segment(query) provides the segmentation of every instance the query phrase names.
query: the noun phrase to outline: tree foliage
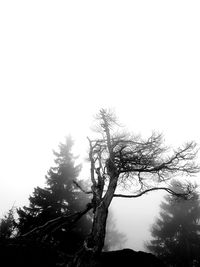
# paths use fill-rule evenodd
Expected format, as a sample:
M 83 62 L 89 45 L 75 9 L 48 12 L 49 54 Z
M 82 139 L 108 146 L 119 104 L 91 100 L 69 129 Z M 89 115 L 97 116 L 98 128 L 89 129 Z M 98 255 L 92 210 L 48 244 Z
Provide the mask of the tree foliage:
M 152 228 L 151 233 L 153 238 L 147 245 L 147 249 L 154 254 L 168 263 L 168 265 L 177 266 L 200 266 L 199 246 L 200 248 L 200 202 L 198 193 L 194 190 L 189 199 L 179 198 L 178 200 L 176 196 L 170 195 L 165 196 L 165 201 L 162 202 L 160 206 L 161 209 L 159 218 L 157 219 Z M 171 185 L 172 190 L 178 190 L 184 192 L 186 187 L 178 181 L 174 181 Z M 192 187 L 191 183 L 189 187 Z
M 12 207 L 8 212 L 0 221 L 0 242 L 2 242 L 14 236 L 15 235 L 16 221 L 15 223 L 14 212 L 14 207 Z
M 46 176 L 46 182 L 47 186 L 43 188 L 38 187 L 34 189 L 33 195 L 29 199 L 30 203 L 29 206 L 18 209 L 19 221 L 18 225 L 19 235 L 25 235 L 38 227 L 41 227 L 50 221 L 55 220 L 64 216 L 69 216 L 81 211 L 90 202 L 90 198 L 81 191 L 77 189 L 76 185 L 74 183 L 77 179 L 81 168 L 80 165 L 75 165 L 75 158 L 72 153 L 73 142 L 70 136 L 66 138 L 65 143 L 60 143 L 58 152 L 53 151 L 55 158 L 55 167 L 50 168 Z M 42 239 L 59 245 L 63 249 L 68 251 L 68 253 L 72 252 L 80 247 L 85 237 L 89 232 L 91 228 L 91 216 L 87 215 L 82 217 L 78 223 L 69 231 L 65 225 L 60 224 L 60 227 L 50 228 L 47 231 L 43 232 Z

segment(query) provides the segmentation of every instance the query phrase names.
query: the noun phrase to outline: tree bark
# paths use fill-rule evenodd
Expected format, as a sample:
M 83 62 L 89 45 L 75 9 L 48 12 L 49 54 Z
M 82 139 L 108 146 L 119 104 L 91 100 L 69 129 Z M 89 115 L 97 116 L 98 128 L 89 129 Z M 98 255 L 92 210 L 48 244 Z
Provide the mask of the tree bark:
M 117 177 L 113 177 L 110 181 L 107 192 L 103 198 L 100 202 L 100 204 L 96 207 L 94 215 L 93 225 L 91 233 L 88 238 L 85 242 L 84 245 L 74 258 L 74 259 L 71 265 L 68 266 L 73 267 L 87 267 L 96 266 L 96 260 L 100 254 L 104 246 L 105 237 L 106 233 L 106 224 L 108 213 L 108 209 L 113 197 L 117 184 Z M 114 176 L 114 171 L 113 174 Z
M 98 256 L 101 252 L 103 248 L 104 244 L 105 237 L 106 231 L 106 224 L 108 213 L 108 208 L 103 201 L 101 204 L 97 207 L 95 212 L 94 217 L 93 225 L 91 233 L 85 242 L 83 246 L 79 252 L 77 253 L 72 262 L 69 266 L 72 267 L 87 267 L 96 266 L 96 260 Z
M 97 254 L 101 252 L 103 248 L 106 231 L 106 224 L 108 213 L 108 206 L 106 206 L 104 200 L 97 208 L 95 213 L 94 215 L 94 219 L 93 224 L 92 231 L 88 239 L 87 245 L 89 249 L 93 249 L 94 253 Z

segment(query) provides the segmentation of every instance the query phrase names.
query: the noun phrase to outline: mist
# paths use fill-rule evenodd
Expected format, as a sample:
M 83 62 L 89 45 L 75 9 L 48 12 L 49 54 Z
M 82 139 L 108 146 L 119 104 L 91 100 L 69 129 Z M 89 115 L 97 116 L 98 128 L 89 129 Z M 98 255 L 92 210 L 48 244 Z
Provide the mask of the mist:
M 42 188 L 46 186 L 45 176 L 54 163 L 54 156 L 52 151 L 57 149 L 60 143 L 70 134 L 74 141 L 73 154 L 78 156 L 75 163 L 83 165 L 79 175 L 79 179 L 90 179 L 90 166 L 87 160 L 90 147 L 87 138 L 92 138 L 97 134 L 93 132 L 96 115 L 102 107 L 116 114 L 121 130 L 131 132 L 135 136 L 147 138 L 153 133 L 162 133 L 164 145 L 177 149 L 187 142 L 194 141 L 199 145 L 200 130 L 198 119 L 200 112 L 199 98 L 200 46 L 199 28 L 200 22 L 199 12 L 200 6 L 199 2 L 169 1 L 165 3 L 158 1 L 102 1 L 98 3 L 92 1 L 58 2 L 42 0 L 31 3 L 24 1 L 1 1 L 0 6 L 0 32 L 1 36 L 0 49 L 0 70 L 1 74 L 0 85 L 0 160 L 1 164 L 0 183 L 0 219 L 2 219 L 12 207 L 21 208 L 29 205 L 29 198 L 38 186 Z M 152 227 L 159 215 L 160 205 L 167 193 L 162 191 L 156 191 L 131 199 L 113 198 L 110 206 L 117 231 L 125 235 L 127 240 L 114 249 L 130 248 L 135 251 L 147 251 L 145 244 L 152 239 L 151 233 Z M 199 183 L 199 174 L 195 173 L 194 177 L 178 176 L 182 181 L 188 180 Z M 125 194 L 133 194 L 134 190 L 128 187 Z M 199 163 L 199 153 L 195 161 Z
M 139 199 L 129 199 L 131 200 L 123 199 L 115 200 L 114 198 L 111 208 L 113 208 L 117 221 L 117 226 L 119 227 L 119 231 L 123 232 L 126 235 L 127 239 L 123 246 L 125 248 L 131 248 L 137 251 L 139 250 L 146 251 L 145 244 L 151 237 L 150 230 L 155 220 L 158 215 L 159 210 L 159 206 L 163 196 L 163 193 L 154 193 L 149 194 L 148 196 L 144 196 Z

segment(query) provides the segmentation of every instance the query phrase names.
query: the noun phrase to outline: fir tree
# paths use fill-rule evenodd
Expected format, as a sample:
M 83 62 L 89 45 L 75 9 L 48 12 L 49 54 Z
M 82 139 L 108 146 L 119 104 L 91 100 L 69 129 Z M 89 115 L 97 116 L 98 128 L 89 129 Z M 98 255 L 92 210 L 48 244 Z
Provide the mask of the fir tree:
M 14 217 L 14 207 L 12 207 L 8 212 L 0 221 L 0 242 L 2 242 L 7 240 L 15 235 L 15 231 L 16 223 Z
M 200 262 L 199 250 L 200 246 L 200 205 L 198 192 L 194 191 L 190 199 L 179 199 L 172 195 L 168 195 L 165 197 L 165 201 L 162 202 L 160 206 L 161 208 L 160 215 L 153 226 L 151 232 L 153 238 L 146 246 L 148 250 L 163 260 L 170 266 L 199 266 Z M 177 191 L 178 185 L 184 192 L 184 186 L 179 183 L 181 182 L 174 181 L 172 184 L 172 189 Z
M 33 195 L 29 199 L 30 203 L 29 206 L 18 209 L 19 220 L 18 227 L 19 235 L 22 235 L 30 231 L 35 228 L 44 224 L 48 221 L 56 218 L 65 214 L 72 214 L 83 209 L 90 200 L 91 199 L 77 188 L 73 181 L 77 180 L 81 167 L 75 164 L 75 158 L 72 153 L 73 142 L 71 137 L 67 137 L 64 143 L 60 143 L 58 152 L 53 151 L 55 158 L 55 167 L 50 168 L 46 176 L 46 182 L 47 186 L 43 188 L 38 187 L 34 189 Z M 89 233 L 91 225 L 91 220 L 90 216 L 84 216 L 76 225 L 74 228 L 66 232 L 66 228 L 64 226 L 56 231 L 51 235 L 51 242 L 57 243 L 59 247 L 70 252 L 76 250 L 81 244 L 87 234 Z

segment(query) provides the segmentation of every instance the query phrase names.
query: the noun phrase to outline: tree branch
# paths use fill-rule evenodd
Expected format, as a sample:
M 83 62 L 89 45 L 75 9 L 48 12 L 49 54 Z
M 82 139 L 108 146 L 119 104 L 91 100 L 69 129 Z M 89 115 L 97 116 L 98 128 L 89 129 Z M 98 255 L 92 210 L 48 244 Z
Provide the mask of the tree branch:
M 149 192 L 153 191 L 162 190 L 166 191 L 171 194 L 179 197 L 186 197 L 192 192 L 184 193 L 178 193 L 174 191 L 169 188 L 165 187 L 155 187 L 153 188 L 147 189 L 135 195 L 130 195 L 118 194 L 114 194 L 114 197 L 132 198 L 136 198 L 141 196 Z
M 53 232 L 63 226 L 67 224 L 69 224 L 69 229 L 73 225 L 85 214 L 94 207 L 93 206 L 90 202 L 85 209 L 83 211 L 77 212 L 73 214 L 68 215 L 64 215 L 48 221 L 44 224 L 40 226 L 36 227 L 30 231 L 22 235 L 21 237 L 34 236 L 42 236 L 46 235 L 48 236 Z
M 95 165 L 93 155 L 93 149 L 92 142 L 89 138 L 88 136 L 87 138 L 89 142 L 90 147 L 89 156 L 91 166 L 90 171 L 91 176 L 91 180 L 95 188 L 96 184 L 95 175 L 94 176 Z
M 86 190 L 82 188 L 82 186 L 78 184 L 78 181 L 77 183 L 74 179 L 73 182 L 83 193 L 87 194 L 91 194 L 94 192 L 90 191 L 86 191 Z
M 184 173 L 188 175 L 193 175 L 200 171 L 199 167 L 194 161 L 198 151 L 196 142 L 190 142 L 185 144 L 185 146 L 174 151 L 173 155 L 166 157 L 168 158 L 161 159 L 164 155 L 163 153 L 167 152 L 168 149 L 160 147 L 160 140 L 156 145 L 156 137 L 154 137 L 154 143 L 145 143 L 140 146 L 135 146 L 129 145 L 125 148 L 123 148 L 123 151 L 119 150 L 116 155 L 116 162 L 120 174 L 127 173 L 142 173 L 157 174 L 161 175 L 166 176 L 166 174 Z

